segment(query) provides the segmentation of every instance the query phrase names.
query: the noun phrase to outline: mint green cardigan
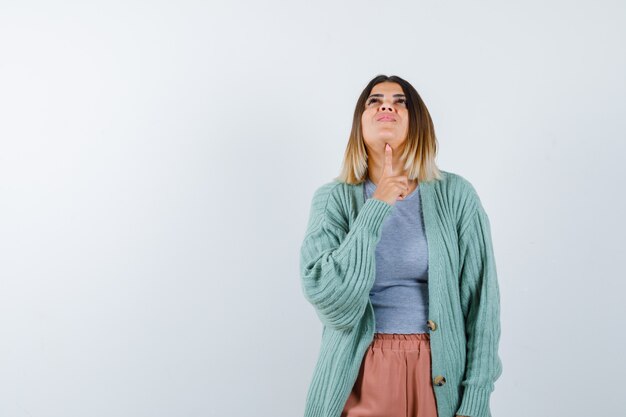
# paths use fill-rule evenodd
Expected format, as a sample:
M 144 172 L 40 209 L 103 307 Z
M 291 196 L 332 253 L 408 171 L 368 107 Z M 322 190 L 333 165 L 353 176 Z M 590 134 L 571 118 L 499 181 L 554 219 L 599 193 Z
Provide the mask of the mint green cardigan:
M 498 350 L 500 335 L 500 297 L 489 220 L 474 187 L 460 175 L 442 170 L 442 179 L 419 183 L 428 252 L 429 311 L 432 364 L 432 378 L 439 417 L 453 417 L 458 414 L 473 417 L 491 417 L 489 401 L 495 382 L 503 372 Z M 334 180 L 319 187 L 313 194 L 308 224 L 300 250 L 300 279 L 304 297 L 313 307 L 323 326 L 319 354 L 306 396 L 305 417 L 339 417 L 357 377 L 363 357 L 374 336 L 375 316 L 368 294 L 375 280 L 375 249 L 380 238 L 382 222 L 395 206 L 371 197 L 364 202 L 363 184 L 353 185 Z

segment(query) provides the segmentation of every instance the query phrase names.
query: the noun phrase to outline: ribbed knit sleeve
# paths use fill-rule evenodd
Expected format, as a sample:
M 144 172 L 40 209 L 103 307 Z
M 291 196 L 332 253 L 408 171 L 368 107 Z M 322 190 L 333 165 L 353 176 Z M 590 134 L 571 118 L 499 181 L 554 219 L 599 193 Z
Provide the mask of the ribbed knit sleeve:
M 460 235 L 460 251 L 462 262 L 460 289 L 462 303 L 468 306 L 465 322 L 467 341 L 467 360 L 464 378 L 461 383 L 465 387 L 461 405 L 455 414 L 473 417 L 490 417 L 489 400 L 495 382 L 502 373 L 502 364 L 498 352 L 500 336 L 500 295 L 489 220 L 478 198 L 474 209 Z
M 337 329 L 350 329 L 358 323 L 364 312 L 369 298 L 369 292 L 375 280 L 375 248 L 380 239 L 382 223 L 394 206 L 383 201 L 373 198 L 367 199 L 351 225 L 342 224 L 341 212 L 331 196 L 333 187 L 323 186 L 315 192 L 311 206 L 309 221 L 300 252 L 300 264 L 301 286 L 305 297 L 313 306 L 322 323 Z

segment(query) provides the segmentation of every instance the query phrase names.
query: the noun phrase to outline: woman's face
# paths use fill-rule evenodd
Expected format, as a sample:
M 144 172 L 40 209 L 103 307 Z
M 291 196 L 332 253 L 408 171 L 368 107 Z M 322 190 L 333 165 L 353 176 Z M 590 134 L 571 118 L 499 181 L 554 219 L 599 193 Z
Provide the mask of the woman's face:
M 400 149 L 407 136 L 408 130 L 408 111 L 406 103 L 406 98 L 400 85 L 394 82 L 384 82 L 375 85 L 366 101 L 365 108 L 361 120 L 364 139 L 367 147 L 374 150 L 384 152 L 385 143 L 389 143 L 394 151 Z

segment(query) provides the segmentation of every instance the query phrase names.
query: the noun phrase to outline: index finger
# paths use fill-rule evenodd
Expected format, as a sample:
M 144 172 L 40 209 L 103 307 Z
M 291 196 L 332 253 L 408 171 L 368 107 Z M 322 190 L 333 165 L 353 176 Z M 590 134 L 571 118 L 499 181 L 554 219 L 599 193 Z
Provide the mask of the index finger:
M 393 176 L 392 163 L 392 150 L 391 146 L 387 143 L 385 145 L 385 155 L 383 169 L 383 175 L 389 176 Z

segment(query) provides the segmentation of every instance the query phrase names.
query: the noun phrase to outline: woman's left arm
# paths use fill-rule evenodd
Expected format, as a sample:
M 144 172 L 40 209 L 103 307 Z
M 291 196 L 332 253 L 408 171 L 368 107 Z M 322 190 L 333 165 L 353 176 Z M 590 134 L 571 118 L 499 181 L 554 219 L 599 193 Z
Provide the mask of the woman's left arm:
M 460 287 L 461 301 L 467 307 L 465 322 L 467 338 L 467 350 L 465 374 L 461 384 L 464 388 L 461 404 L 456 412 L 457 416 L 491 417 L 489 401 L 495 382 L 502 373 L 502 365 L 498 350 L 500 335 L 500 296 L 489 219 L 477 195 L 472 213 L 463 226 L 459 236 L 461 266 Z

